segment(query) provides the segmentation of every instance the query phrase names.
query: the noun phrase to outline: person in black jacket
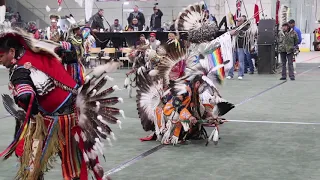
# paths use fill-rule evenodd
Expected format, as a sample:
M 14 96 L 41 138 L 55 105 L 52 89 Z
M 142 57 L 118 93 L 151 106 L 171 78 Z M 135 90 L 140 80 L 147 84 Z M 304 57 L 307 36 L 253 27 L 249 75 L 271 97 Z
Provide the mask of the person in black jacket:
M 92 16 L 90 20 L 91 22 L 91 27 L 93 30 L 100 31 L 100 29 L 106 30 L 105 29 L 103 22 L 103 15 L 104 11 L 103 9 L 99 9 L 99 10 L 96 14 Z
M 139 27 L 143 27 L 145 24 L 145 18 L 143 13 L 138 10 L 138 6 L 136 4 L 134 7 L 134 12 L 131 12 L 127 20 L 128 20 L 128 23 L 129 25 L 132 24 L 134 18 L 136 18 L 138 21 L 138 25 Z
M 162 11 L 155 6 L 153 9 L 154 13 L 154 14 L 151 15 L 150 26 L 151 30 L 154 31 L 160 31 L 161 27 L 161 19 L 163 15 Z

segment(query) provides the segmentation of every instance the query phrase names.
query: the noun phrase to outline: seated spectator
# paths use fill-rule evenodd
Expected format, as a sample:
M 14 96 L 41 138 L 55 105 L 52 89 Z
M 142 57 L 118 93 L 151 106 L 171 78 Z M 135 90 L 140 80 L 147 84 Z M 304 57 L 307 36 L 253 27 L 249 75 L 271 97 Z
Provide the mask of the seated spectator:
M 117 18 L 116 20 L 115 18 L 114 23 L 111 27 L 110 31 L 113 32 L 118 32 L 123 30 L 122 26 L 119 24 L 119 20 Z
M 141 27 L 141 30 L 138 31 L 141 31 L 142 30 L 144 25 L 145 25 L 145 18 L 143 13 L 139 11 L 139 8 L 136 4 L 133 9 L 134 11 L 130 13 L 130 14 L 127 20 L 128 20 L 128 24 L 132 23 L 133 19 L 136 19 L 137 21 L 138 26 L 137 24 L 137 26 Z M 137 31 L 136 29 L 135 31 Z
M 156 39 L 156 34 L 154 33 L 150 33 L 150 37 L 149 42 L 152 49 L 155 50 L 160 46 L 161 42 L 160 41 Z
M 142 31 L 143 30 L 143 26 L 142 25 L 138 23 L 138 19 L 137 18 L 133 18 L 131 25 L 132 26 L 134 31 Z
M 133 27 L 129 25 L 130 26 L 126 26 L 125 31 L 134 31 Z
M 144 34 L 141 34 L 140 37 L 139 41 L 137 41 L 136 45 L 137 47 L 141 47 L 148 46 L 149 45 L 149 41 L 146 39 Z

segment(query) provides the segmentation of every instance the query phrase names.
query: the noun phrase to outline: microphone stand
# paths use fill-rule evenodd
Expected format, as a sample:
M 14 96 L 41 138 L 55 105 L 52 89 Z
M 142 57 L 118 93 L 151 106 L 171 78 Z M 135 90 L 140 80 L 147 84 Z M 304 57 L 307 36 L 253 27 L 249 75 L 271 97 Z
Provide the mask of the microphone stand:
M 111 26 L 104 16 L 101 17 L 105 20 L 109 27 L 109 31 L 111 31 Z

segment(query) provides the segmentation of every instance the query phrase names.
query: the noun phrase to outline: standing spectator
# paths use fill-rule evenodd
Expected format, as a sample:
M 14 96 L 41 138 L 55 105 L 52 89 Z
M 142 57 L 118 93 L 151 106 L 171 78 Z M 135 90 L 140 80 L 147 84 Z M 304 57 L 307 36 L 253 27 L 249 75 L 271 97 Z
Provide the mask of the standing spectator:
M 295 29 L 293 30 L 297 33 L 298 37 L 298 43 L 296 45 L 296 50 L 299 50 L 299 44 L 301 44 L 302 40 L 301 32 L 300 29 L 295 26 L 295 22 L 292 18 L 289 22 L 289 24 L 290 28 Z M 296 59 L 295 54 L 293 58 L 294 73 L 296 73 Z
M 119 24 L 119 20 L 117 18 L 116 20 L 115 18 L 114 23 L 111 27 L 110 31 L 113 32 L 118 32 L 123 30 L 122 26 Z
M 239 67 L 238 74 L 238 79 L 241 80 L 243 79 L 244 75 L 244 71 L 245 65 L 244 67 L 245 55 L 245 43 L 244 39 L 245 31 L 248 30 L 249 27 L 248 26 L 244 26 L 243 28 L 237 31 L 237 34 L 233 34 L 236 32 L 234 31 L 230 33 L 235 36 L 233 37 L 236 38 L 236 52 L 234 52 L 234 64 L 236 61 L 236 56 L 238 56 Z M 232 68 L 230 70 L 228 74 L 227 79 L 229 79 L 233 78 L 234 74 L 235 63 Z M 237 21 L 237 27 L 241 26 L 244 22 L 246 20 L 242 17 L 240 17 Z
M 286 66 L 288 60 L 288 62 L 289 76 L 291 80 L 295 80 L 294 70 L 293 65 L 293 61 L 294 51 L 298 42 L 298 36 L 294 29 L 290 28 L 290 26 L 288 23 L 284 23 L 282 26 L 282 31 L 279 32 L 279 41 L 278 39 L 279 45 L 279 50 L 282 63 L 282 78 L 281 76 L 280 80 L 286 80 L 287 76 L 287 71 Z
M 91 22 L 91 28 L 96 31 L 100 31 L 100 29 L 106 30 L 105 29 L 103 22 L 103 15 L 104 11 L 103 9 L 99 9 L 99 10 L 96 14 L 91 17 L 89 21 Z
M 160 45 L 161 44 L 159 40 L 156 39 L 156 34 L 154 33 L 150 33 L 150 38 L 149 42 L 151 47 L 153 50 L 157 50 Z
M 211 14 L 210 14 L 209 10 L 205 10 L 205 17 L 209 19 L 209 22 L 215 22 L 216 25 L 218 25 L 217 21 L 215 17 L 216 16 L 214 16 Z
M 244 64 L 244 73 L 247 74 L 249 68 L 250 74 L 254 74 L 254 66 L 252 61 L 251 52 L 254 46 L 254 44 L 247 44 L 243 46 L 244 50 L 244 56 L 245 54 L 244 62 L 245 66 Z M 247 21 L 247 17 L 244 15 L 242 15 L 242 18 L 245 20 L 243 21 Z M 249 29 L 250 25 L 250 21 L 247 25 L 247 29 Z
M 157 8 L 157 6 L 153 7 L 154 14 L 151 15 L 150 26 L 151 30 L 154 31 L 160 31 L 161 29 L 161 21 L 163 14 L 161 10 Z
M 141 31 L 142 30 L 144 25 L 145 25 L 145 18 L 143 13 L 139 11 L 139 9 L 137 5 L 134 6 L 134 11 L 130 13 L 130 14 L 127 20 L 128 20 L 128 24 L 130 25 L 131 23 L 132 25 L 133 19 L 137 19 L 138 23 L 138 26 L 141 27 L 142 27 Z
M 22 22 L 22 20 L 19 12 L 16 13 L 17 22 Z

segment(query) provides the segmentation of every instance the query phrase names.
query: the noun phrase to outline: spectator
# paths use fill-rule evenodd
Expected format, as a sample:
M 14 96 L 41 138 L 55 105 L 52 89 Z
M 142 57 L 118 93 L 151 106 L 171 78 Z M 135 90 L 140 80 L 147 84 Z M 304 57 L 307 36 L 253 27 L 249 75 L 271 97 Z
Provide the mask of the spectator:
M 18 22 L 17 21 L 16 17 L 14 16 L 12 16 L 11 19 L 11 24 Z
M 138 23 L 138 19 L 137 18 L 133 18 L 132 21 L 131 26 L 133 29 L 133 31 L 142 31 L 143 30 L 143 26 Z
M 295 80 L 294 70 L 293 66 L 293 62 L 294 50 L 299 41 L 297 33 L 292 29 L 288 23 L 284 23 L 282 26 L 282 31 L 279 32 L 279 41 L 278 39 L 279 45 L 279 49 L 282 65 L 282 78 L 281 76 L 280 80 L 286 80 L 287 76 L 287 70 L 286 65 L 288 60 L 288 62 L 289 76 L 291 80 Z
M 292 18 L 289 22 L 289 24 L 290 28 L 291 28 L 297 33 L 298 37 L 298 43 L 296 45 L 296 50 L 298 51 L 299 49 L 299 44 L 301 44 L 302 40 L 301 32 L 300 29 L 295 26 L 295 22 Z M 294 69 L 294 73 L 296 73 L 296 58 L 294 54 L 293 63 Z M 297 55 L 296 53 L 298 52 L 296 52 L 294 53 Z
M 156 50 L 157 50 L 160 45 L 161 44 L 159 40 L 156 39 L 156 34 L 154 33 L 150 33 L 150 37 L 149 41 L 151 48 L 151 49 Z
M 18 11 L 16 14 L 17 22 L 22 22 L 21 16 L 20 15 Z
M 148 45 L 149 45 L 149 41 L 146 39 L 144 34 L 141 34 L 140 37 L 139 41 L 137 41 L 136 46 L 142 47 Z
M 117 18 L 116 20 L 115 18 L 114 23 L 111 27 L 110 31 L 113 32 L 118 32 L 123 30 L 122 26 L 119 24 L 119 20 Z
M 104 11 L 103 9 L 99 9 L 99 10 L 96 14 L 91 17 L 89 21 L 91 22 L 91 28 L 96 31 L 100 31 L 101 28 L 104 32 L 105 28 L 103 22 L 103 15 Z
M 131 26 L 127 26 L 126 31 L 134 31 L 133 27 Z
M 245 31 L 248 30 L 249 26 L 246 26 L 236 32 L 234 31 L 230 33 L 236 37 L 233 38 L 236 38 L 236 52 L 234 52 L 234 64 L 236 61 L 236 56 L 238 56 L 239 68 L 238 75 L 238 79 L 241 80 L 243 79 L 244 75 L 245 63 L 244 65 L 245 59 L 245 43 L 244 39 Z M 234 75 L 234 73 L 235 63 L 232 68 L 230 70 L 228 74 L 227 79 L 232 79 Z M 245 21 L 244 17 L 240 17 L 237 22 L 237 27 L 241 26 Z M 235 34 L 236 33 L 238 34 Z M 251 58 L 250 59 L 251 61 Z
M 217 21 L 215 17 L 214 15 L 213 17 L 213 15 L 209 13 L 209 10 L 205 10 L 205 18 L 206 16 L 209 20 L 209 22 L 213 22 L 217 25 L 218 25 Z
M 254 44 L 246 44 L 248 45 L 244 45 L 244 65 L 245 63 L 244 68 L 244 73 L 247 74 L 249 68 L 250 74 L 254 74 L 254 67 L 251 55 L 251 51 L 253 50 Z M 242 18 L 245 20 L 243 21 L 247 21 L 247 17 L 244 15 L 242 15 Z M 247 28 L 251 27 L 250 26 L 250 21 L 247 25 Z
M 141 31 L 142 30 L 144 25 L 145 25 L 145 18 L 143 13 L 139 11 L 138 7 L 136 4 L 134 7 L 134 11 L 130 13 L 130 14 L 127 20 L 128 20 L 128 24 L 130 25 L 133 21 L 134 18 L 137 19 L 138 23 L 137 23 L 139 27 L 142 27 Z
M 292 29 L 297 33 L 298 37 L 298 41 L 296 45 L 297 45 L 301 44 L 302 40 L 301 32 L 300 29 L 295 26 L 295 21 L 292 19 L 288 22 L 291 29 Z
M 154 31 L 160 31 L 161 29 L 161 21 L 163 14 L 161 10 L 157 8 L 157 6 L 153 7 L 154 14 L 151 15 L 150 26 L 151 30 Z
M 40 39 L 40 33 L 36 26 L 36 22 L 32 21 L 30 21 L 29 23 L 28 21 L 28 26 L 27 31 L 28 33 L 32 33 L 33 34 L 35 39 Z

